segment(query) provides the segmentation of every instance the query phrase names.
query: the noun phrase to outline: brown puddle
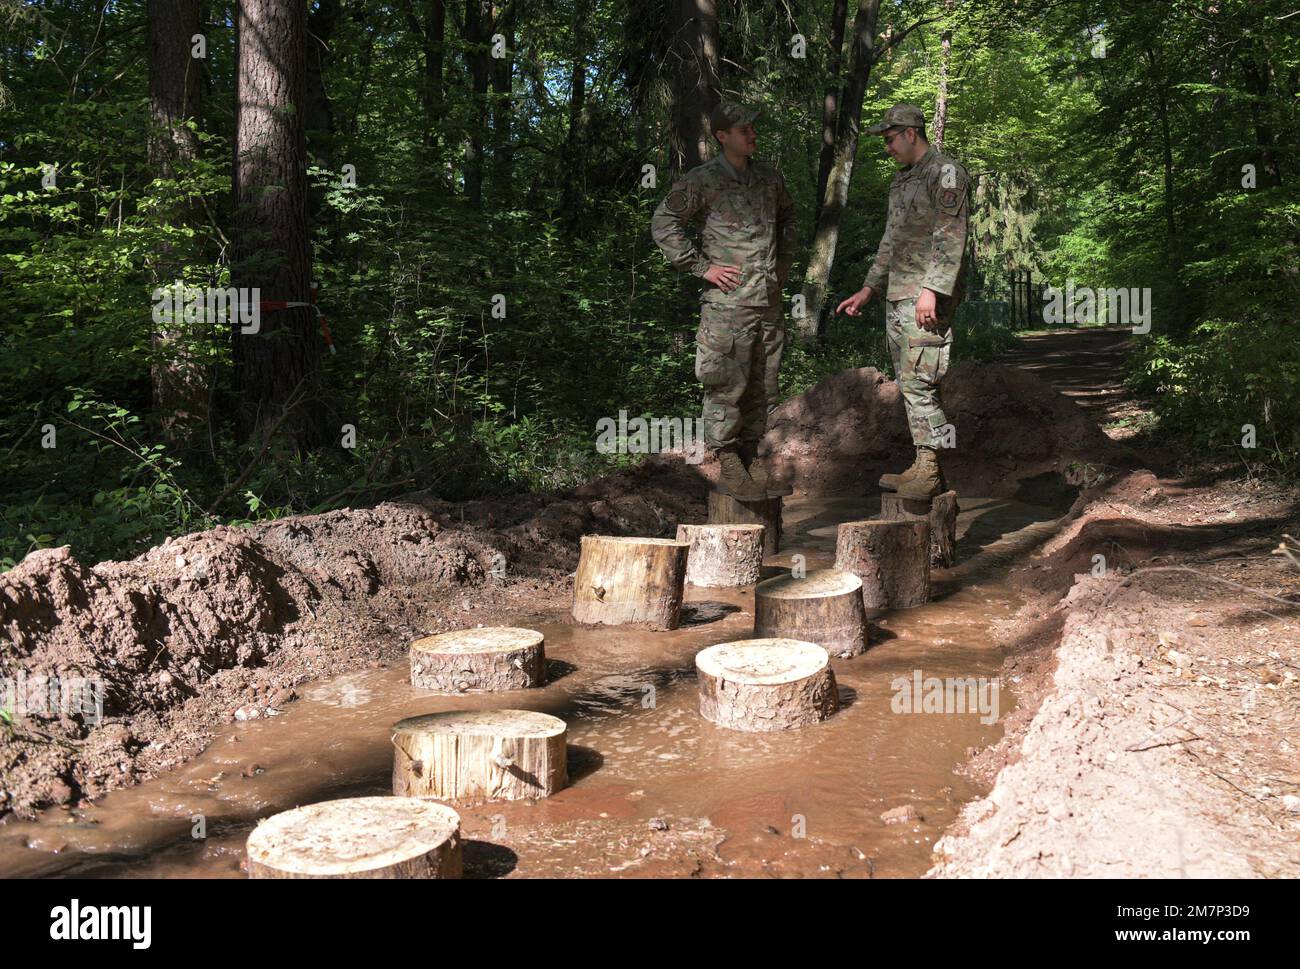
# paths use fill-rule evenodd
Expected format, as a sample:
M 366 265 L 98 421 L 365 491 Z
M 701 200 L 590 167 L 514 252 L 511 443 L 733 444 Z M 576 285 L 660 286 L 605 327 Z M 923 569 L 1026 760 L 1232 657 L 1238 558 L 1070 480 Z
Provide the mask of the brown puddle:
M 550 681 L 538 690 L 455 697 L 419 693 L 408 685 L 406 663 L 302 685 L 296 702 L 272 720 L 230 724 L 202 754 L 174 771 L 70 812 L 49 810 L 40 820 L 0 826 L 0 873 L 8 875 L 239 877 L 244 841 L 256 820 L 307 802 L 390 791 L 390 726 L 408 716 L 448 709 L 516 707 L 548 712 L 568 721 L 570 787 L 543 801 L 454 805 L 462 816 L 466 876 L 917 876 L 929 868 L 931 847 L 965 802 L 983 792 L 953 770 L 1002 734 L 999 722 L 983 723 L 980 713 L 902 714 L 890 710 L 895 677 L 997 677 L 1003 658 L 990 633 L 992 622 L 1010 617 L 1021 603 L 1003 581 L 1010 560 L 1044 539 L 1061 510 L 1002 500 L 962 499 L 958 566 L 935 573 L 931 603 L 872 622 L 872 647 L 863 657 L 832 661 L 844 708 L 816 727 L 773 734 L 737 733 L 716 728 L 698 716 L 693 656 L 706 645 L 751 637 L 752 590 L 689 589 L 681 629 L 661 633 L 569 625 L 567 601 L 511 620 L 545 633 Z M 807 570 L 833 565 L 836 525 L 875 514 L 875 499 L 787 499 L 782 553 L 767 564 L 789 568 L 792 554 L 803 554 Z M 879 814 L 907 803 L 916 807 L 920 820 L 885 826 Z M 1008 683 L 998 697 L 1002 716 L 1013 706 Z M 206 838 L 192 836 L 200 814 Z

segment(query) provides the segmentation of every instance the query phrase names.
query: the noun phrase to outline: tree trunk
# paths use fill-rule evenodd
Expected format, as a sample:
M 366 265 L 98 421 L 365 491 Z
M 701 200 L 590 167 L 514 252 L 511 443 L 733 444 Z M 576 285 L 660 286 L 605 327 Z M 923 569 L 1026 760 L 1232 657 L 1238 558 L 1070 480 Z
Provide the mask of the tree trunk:
M 201 98 L 201 61 L 191 56 L 191 38 L 201 30 L 200 0 L 148 0 L 148 35 L 149 97 L 151 121 L 147 158 L 156 178 L 169 179 L 198 156 L 198 139 L 186 124 L 199 118 Z M 167 441 L 183 448 L 193 447 L 209 416 L 209 389 L 206 369 L 196 360 L 187 342 L 208 333 L 212 320 L 203 321 L 204 333 L 186 333 L 184 319 L 171 319 L 156 325 L 151 337 L 155 356 L 151 369 L 153 405 Z M 165 289 L 182 275 L 183 263 L 169 244 L 161 247 L 153 281 Z M 194 214 L 185 206 L 176 206 L 166 215 L 172 225 L 180 227 L 191 221 Z
M 924 520 L 867 520 L 843 523 L 838 527 L 835 568 L 852 573 L 861 579 L 864 608 L 870 610 L 909 608 L 925 604 L 929 595 L 930 553 L 929 523 Z
M 459 814 L 447 806 L 410 797 L 363 797 L 319 802 L 283 812 L 260 823 L 246 839 L 248 877 L 256 879 L 401 879 L 460 878 L 462 874 L 462 843 Z
M 575 575 L 572 615 L 577 622 L 586 624 L 631 625 L 660 630 L 674 629 L 679 626 L 689 543 L 663 539 L 587 535 L 582 537 L 580 559 Z
M 235 234 L 231 276 L 234 287 L 253 291 L 252 300 L 308 302 L 310 298 L 310 249 L 306 210 L 305 148 L 303 127 L 305 6 L 292 0 L 239 0 L 234 172 Z M 302 407 L 297 404 L 317 397 L 321 342 L 315 315 L 307 308 L 262 311 L 257 333 L 242 333 L 239 319 L 232 319 L 234 383 L 238 399 L 237 430 L 240 440 L 260 440 L 279 424 L 302 452 L 324 440 L 325 409 L 318 404 Z
M 924 520 L 929 522 L 930 530 L 931 566 L 950 567 L 955 563 L 956 549 L 956 523 L 959 510 L 956 491 L 948 491 L 929 499 L 910 499 L 894 493 L 881 493 L 880 520 Z
M 943 147 L 948 107 L 948 87 L 950 68 L 952 31 L 951 27 L 946 27 L 941 34 L 940 71 L 934 116 L 931 128 L 931 141 L 937 150 L 942 151 Z M 945 14 L 951 11 L 951 0 L 945 0 Z
M 515 800 L 547 797 L 568 785 L 566 723 L 557 717 L 529 710 L 499 709 L 434 713 L 399 721 L 393 728 L 393 795 L 440 799 L 468 799 Z
M 847 200 L 858 143 L 863 99 L 875 55 L 875 34 L 880 0 L 858 0 L 849 78 L 840 108 L 832 164 L 814 234 L 804 289 L 806 311 L 804 317 L 797 321 L 796 335 L 802 341 L 814 340 L 822 330 L 823 307 L 836 252 L 842 216 Z
M 716 0 L 667 0 L 672 42 L 669 53 L 672 70 L 674 149 L 670 167 L 673 179 L 711 157 L 713 153 L 713 140 L 708 117 L 720 98 L 718 22 Z
M 822 131 L 816 199 L 816 209 L 813 222 L 815 227 L 823 204 L 826 186 L 834 160 L 836 128 L 843 83 L 841 76 L 845 27 L 847 20 L 847 0 L 835 0 L 832 15 L 830 46 L 830 55 L 827 66 L 828 83 L 824 94 Z
M 868 643 L 868 629 L 862 595 L 862 581 L 852 574 L 833 569 L 814 570 L 800 579 L 790 575 L 781 575 L 760 583 L 755 587 L 754 634 L 755 638 L 784 638 L 816 643 L 834 657 L 850 658 L 866 651 Z
M 320 0 L 315 10 L 309 15 L 307 27 L 306 88 L 306 99 L 304 111 L 304 124 L 310 163 L 329 170 L 334 168 L 334 146 L 333 142 L 335 127 L 333 107 L 325 86 L 324 73 L 331 56 L 329 46 L 341 14 L 341 0 Z
M 466 0 L 464 35 L 467 48 L 465 55 L 470 75 L 473 115 L 464 150 L 465 165 L 464 184 L 466 197 L 477 207 L 482 203 L 484 136 L 487 124 L 490 59 L 487 31 L 491 16 L 491 0 Z
M 544 635 L 533 630 L 511 627 L 492 627 L 460 630 L 421 638 L 412 643 L 409 650 L 410 682 L 415 688 L 448 693 L 497 692 L 531 688 L 541 685 L 545 676 Z
M 443 73 L 446 8 L 445 0 L 427 0 L 424 24 L 416 15 L 412 0 L 406 0 L 406 18 L 412 34 L 418 38 L 421 47 L 423 76 L 420 91 L 423 114 L 423 128 L 421 143 L 424 149 L 426 174 L 437 175 L 439 168 L 440 127 L 443 114 Z
M 715 645 L 702 650 L 695 658 L 699 691 L 701 716 L 721 727 L 746 732 L 770 732 L 802 727 L 826 720 L 839 709 L 837 684 L 825 649 L 813 643 L 787 639 L 753 639 Z
M 782 500 L 779 496 L 754 499 L 741 499 L 712 490 L 708 494 L 708 523 L 713 524 L 729 524 L 733 523 L 760 524 L 765 526 L 763 546 L 765 555 L 774 555 L 779 552 L 782 529 Z
M 765 526 L 760 524 L 679 524 L 677 530 L 677 541 L 689 543 L 690 547 L 687 563 L 686 583 L 700 587 L 740 587 L 755 583 L 760 579 L 764 548 Z
M 573 60 L 570 71 L 570 94 L 568 110 L 568 131 L 563 155 L 565 167 L 562 177 L 563 184 L 561 202 L 562 218 L 570 230 L 580 222 L 585 200 L 587 165 L 586 114 L 586 85 L 588 46 L 585 40 L 585 26 L 589 18 L 589 7 L 584 3 L 575 8 Z
M 1253 54 L 1245 59 L 1243 69 L 1247 92 L 1251 95 L 1250 110 L 1255 139 L 1259 152 L 1257 186 L 1261 188 L 1276 187 L 1282 185 L 1282 175 L 1276 149 L 1276 137 L 1269 119 L 1267 107 L 1272 81 L 1272 68 L 1266 63 L 1262 65 Z
M 513 54 L 515 43 L 515 25 L 517 6 L 512 3 L 501 16 L 496 28 L 505 38 L 505 57 L 491 59 L 491 69 L 493 136 L 493 183 L 496 196 L 508 207 L 513 197 L 513 147 L 512 142 L 513 94 Z

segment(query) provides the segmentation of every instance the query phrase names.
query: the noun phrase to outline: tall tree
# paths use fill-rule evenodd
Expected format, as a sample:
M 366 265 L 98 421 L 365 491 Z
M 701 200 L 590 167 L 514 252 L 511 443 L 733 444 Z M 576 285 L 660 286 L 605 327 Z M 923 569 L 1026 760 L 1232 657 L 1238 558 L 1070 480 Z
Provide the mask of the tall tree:
M 465 170 L 464 175 L 465 194 L 475 206 L 481 205 L 484 169 L 484 133 L 487 129 L 488 98 L 490 67 L 489 37 L 492 18 L 492 0 L 466 0 L 462 34 L 466 47 L 465 54 L 470 80 L 472 116 L 464 147 Z
M 202 61 L 192 56 L 192 44 L 201 27 L 200 0 L 147 0 L 148 91 L 151 123 L 147 148 L 149 164 L 156 178 L 169 179 L 198 156 L 198 138 L 190 124 L 197 122 L 200 113 L 202 82 L 200 66 Z M 188 347 L 184 320 L 172 319 L 155 326 L 152 336 L 154 355 L 151 372 L 154 409 L 167 440 L 183 447 L 192 446 L 209 413 L 209 390 L 207 372 Z M 181 275 L 184 259 L 169 244 L 159 251 L 154 273 L 156 285 L 166 287 Z M 175 204 L 162 214 L 175 227 L 191 221 L 194 215 L 187 204 Z
M 823 99 L 821 143 L 820 147 L 816 199 L 816 210 L 813 222 L 815 226 L 822 207 L 826 186 L 834 160 L 835 141 L 842 82 L 841 76 L 845 28 L 846 28 L 848 0 L 834 0 L 831 25 L 830 50 L 826 71 L 827 83 Z
M 712 133 L 709 129 L 709 115 L 720 99 L 718 20 L 716 0 L 666 0 L 672 40 L 669 49 L 669 65 L 672 81 L 672 120 L 674 148 L 670 166 L 674 175 L 691 169 L 712 155 Z
M 255 292 L 260 302 L 309 302 L 311 251 L 308 234 L 303 113 L 305 78 L 305 5 L 295 0 L 238 0 L 238 53 L 234 158 L 235 234 L 231 276 L 234 286 Z M 324 441 L 326 417 L 317 395 L 322 340 L 314 313 L 306 307 L 279 309 L 263 308 L 259 332 L 244 334 L 237 318 L 233 322 L 234 385 L 238 399 L 237 432 L 241 440 L 263 440 L 281 427 L 301 451 Z
M 416 15 L 414 0 L 405 0 L 405 13 L 410 30 L 420 43 L 422 67 L 422 81 L 420 87 L 420 95 L 423 112 L 421 139 L 428 163 L 424 168 L 430 173 L 437 172 L 441 142 L 441 127 L 444 111 L 444 64 L 446 9 L 445 0 L 426 0 L 424 22 Z
M 508 205 L 513 196 L 513 171 L 514 153 L 512 140 L 514 57 L 515 39 L 515 24 L 518 7 L 512 2 L 503 7 L 499 4 L 494 4 L 494 23 L 503 40 L 504 56 L 491 58 L 491 71 L 493 143 L 493 184 L 497 197 Z
M 941 35 L 940 56 L 940 70 L 933 121 L 931 128 L 931 141 L 938 150 L 943 151 L 948 111 L 949 81 L 952 38 L 952 27 L 946 23 Z M 945 0 L 945 18 L 950 17 L 952 0 Z

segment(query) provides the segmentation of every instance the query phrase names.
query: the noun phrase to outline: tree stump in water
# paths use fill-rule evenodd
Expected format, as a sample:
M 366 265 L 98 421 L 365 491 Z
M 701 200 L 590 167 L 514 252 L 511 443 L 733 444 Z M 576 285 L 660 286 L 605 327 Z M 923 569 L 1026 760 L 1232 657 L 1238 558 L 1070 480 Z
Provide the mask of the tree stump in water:
M 880 520 L 928 520 L 930 527 L 930 554 L 931 566 L 950 567 L 955 563 L 956 525 L 959 509 L 956 491 L 948 491 L 929 499 L 909 499 L 890 492 L 882 492 Z
M 579 624 L 636 625 L 658 630 L 672 630 L 679 626 L 689 543 L 667 539 L 596 536 L 582 536 L 579 564 L 576 571 L 572 615 Z
M 835 713 L 839 705 L 837 687 L 826 650 L 816 644 L 788 639 L 755 639 L 714 645 L 696 655 L 701 716 L 721 727 L 747 732 L 770 732 L 800 727 L 825 720 Z
M 908 608 L 924 604 L 928 600 L 930 555 L 929 524 L 927 520 L 866 520 L 842 523 L 838 528 L 835 568 L 855 574 L 862 582 L 863 605 L 868 610 Z
M 781 575 L 759 583 L 755 590 L 755 638 L 790 639 L 815 643 L 825 649 L 832 657 L 849 658 L 865 652 L 868 644 L 866 619 L 862 596 L 862 581 L 852 574 L 834 569 L 814 570 L 801 579 L 790 575 Z
M 760 579 L 764 548 L 765 525 L 757 524 L 721 524 L 678 525 L 676 540 L 690 544 L 685 582 L 700 587 L 738 587 L 755 583 Z
M 446 711 L 402 720 L 394 726 L 392 736 L 394 748 L 393 794 L 438 799 L 491 799 L 510 800 L 547 797 L 567 785 L 566 726 L 563 720 L 538 712 L 521 710 Z
M 510 627 L 491 627 L 455 631 L 422 638 L 412 643 L 409 651 L 410 681 L 416 688 L 452 693 L 505 691 L 540 686 L 544 678 L 544 635 L 533 630 Z
M 463 873 L 459 815 L 450 807 L 409 797 L 360 797 L 322 802 L 283 812 L 258 824 L 246 841 L 247 870 L 250 878 L 264 879 L 459 878 Z
M 782 527 L 782 499 L 778 497 L 744 500 L 712 490 L 708 494 L 708 524 L 760 524 L 765 526 L 764 543 L 764 556 L 776 555 L 779 550 Z

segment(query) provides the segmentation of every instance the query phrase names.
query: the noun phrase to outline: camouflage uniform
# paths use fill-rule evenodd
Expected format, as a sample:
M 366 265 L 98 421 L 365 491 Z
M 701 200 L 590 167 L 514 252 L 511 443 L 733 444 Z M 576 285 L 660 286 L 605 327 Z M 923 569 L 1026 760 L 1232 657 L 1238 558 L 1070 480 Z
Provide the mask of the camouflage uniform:
M 652 237 L 673 267 L 702 278 L 712 264 L 740 267 L 740 284 L 729 293 L 707 282 L 701 296 L 701 323 L 696 336 L 696 376 L 704 387 L 703 416 L 706 446 L 714 450 L 742 443 L 755 445 L 765 432 L 767 416 L 778 397 L 778 377 L 785 336 L 780 277 L 788 272 L 793 261 L 797 230 L 796 210 L 781 175 L 773 167 L 751 159 L 745 171 L 737 171 L 720 151 L 714 158 L 681 176 L 652 215 Z M 697 248 L 686 233 L 688 224 L 701 223 L 701 246 Z
M 934 431 L 947 423 L 939 399 L 938 386 L 947 370 L 952 339 L 952 320 L 961 295 L 968 224 L 968 174 L 962 165 L 931 146 L 919 161 L 900 170 L 891 182 L 888 219 L 877 255 L 864 283 L 878 293 L 885 287 L 887 344 L 904 399 L 913 444 L 931 446 L 937 443 Z M 936 292 L 937 331 L 924 330 L 916 323 L 916 300 L 923 287 Z

